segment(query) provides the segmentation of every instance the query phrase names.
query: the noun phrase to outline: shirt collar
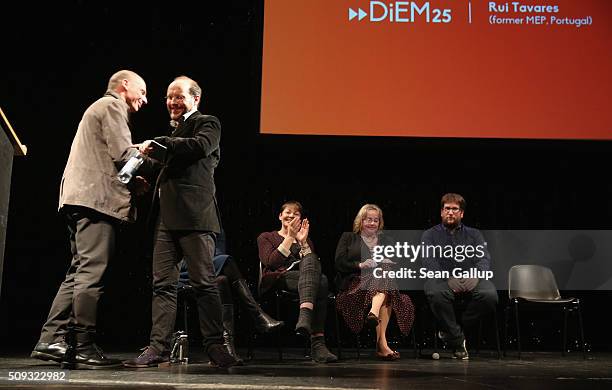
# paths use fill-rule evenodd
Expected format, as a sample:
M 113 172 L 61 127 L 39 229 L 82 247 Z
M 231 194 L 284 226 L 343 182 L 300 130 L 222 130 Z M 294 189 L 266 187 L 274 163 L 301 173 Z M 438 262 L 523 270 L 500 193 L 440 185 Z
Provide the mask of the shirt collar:
M 197 111 L 197 109 L 194 105 L 194 107 L 190 112 L 183 114 L 183 121 L 186 121 L 193 113 Z
M 448 228 L 442 223 L 440 225 L 443 231 L 447 232 L 448 234 L 452 234 L 453 232 L 460 231 L 462 230 L 464 225 L 463 224 L 461 221 L 460 224 L 452 231 Z

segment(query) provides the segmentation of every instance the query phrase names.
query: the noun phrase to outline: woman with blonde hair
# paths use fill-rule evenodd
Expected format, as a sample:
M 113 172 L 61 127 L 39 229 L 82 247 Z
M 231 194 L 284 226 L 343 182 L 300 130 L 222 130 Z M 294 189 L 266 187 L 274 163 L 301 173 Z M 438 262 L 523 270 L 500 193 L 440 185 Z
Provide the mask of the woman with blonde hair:
M 377 267 L 387 268 L 389 264 L 384 262 L 378 263 L 373 259 L 373 248 L 378 245 L 394 245 L 393 240 L 383 233 L 384 222 L 382 209 L 374 204 L 365 204 L 358 212 L 353 224 L 353 231 L 343 233 L 338 243 L 335 258 L 335 265 L 338 272 L 337 279 L 337 285 L 339 292 L 337 296 L 337 307 L 351 331 L 356 334 L 360 333 L 364 325 L 376 329 L 377 357 L 383 360 L 396 360 L 400 357 L 399 352 L 392 350 L 387 344 L 386 332 L 391 314 L 395 314 L 401 332 L 406 335 L 410 332 L 414 319 L 414 307 L 410 298 L 404 294 L 400 294 L 392 279 L 386 278 L 375 278 L 372 271 Z

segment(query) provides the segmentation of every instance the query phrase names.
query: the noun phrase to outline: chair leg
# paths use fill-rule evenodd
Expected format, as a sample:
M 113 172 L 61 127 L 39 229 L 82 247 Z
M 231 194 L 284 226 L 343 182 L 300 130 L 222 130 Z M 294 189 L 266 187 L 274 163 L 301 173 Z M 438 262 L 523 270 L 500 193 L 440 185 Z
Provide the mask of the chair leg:
M 476 346 L 475 355 L 478 356 L 480 351 L 480 347 L 482 340 L 482 334 L 483 322 L 481 317 L 479 320 L 479 325 L 477 337 L 477 342 Z
M 252 361 L 254 357 L 253 354 L 253 344 L 254 332 L 252 328 L 251 329 L 248 337 L 247 354 L 247 359 L 248 361 Z
M 419 357 L 419 353 L 417 345 L 416 334 L 416 332 L 414 326 L 413 327 L 411 331 L 412 335 L 413 351 L 415 360 L 416 359 Z
M 562 341 L 562 356 L 566 356 L 567 344 L 567 321 L 568 311 L 566 306 L 563 306 L 563 320 Z
M 498 317 L 497 312 L 495 309 L 494 313 L 495 333 L 497 350 L 497 354 L 498 360 L 501 359 L 501 354 L 500 339 L 499 334 Z
M 438 352 L 438 338 L 437 336 L 438 332 L 438 328 L 437 323 L 434 319 L 434 332 L 433 336 L 434 346 L 434 352 Z
M 278 354 L 279 361 L 282 361 L 283 359 L 282 342 L 281 337 L 282 339 L 282 332 L 279 332 L 278 337 L 276 337 L 276 341 Z M 276 318 L 280 318 L 280 298 L 277 292 L 275 294 L 276 314 Z
M 576 303 L 577 305 L 578 318 L 579 326 L 580 338 L 582 349 L 583 355 L 583 359 L 586 359 L 586 348 L 584 336 L 583 322 L 581 312 L 581 307 L 580 302 L 578 299 Z
M 341 347 L 342 342 L 341 337 L 339 323 L 339 317 L 338 319 L 339 314 L 336 308 L 335 301 L 334 302 L 334 307 L 333 307 L 335 323 L 336 338 L 337 346 L 337 355 L 338 359 L 342 359 L 342 345 Z
M 186 334 L 189 334 L 188 329 L 188 304 L 186 299 L 184 299 L 183 306 L 183 316 L 184 326 L 184 330 Z
M 519 361 L 521 358 L 522 348 L 521 343 L 520 330 L 519 311 L 518 302 L 515 301 L 514 304 L 515 317 L 516 327 L 517 339 L 518 355 Z
M 507 305 L 504 310 L 504 334 L 503 338 L 504 342 L 503 349 L 503 356 L 506 357 L 506 353 L 508 340 L 508 326 L 510 305 Z

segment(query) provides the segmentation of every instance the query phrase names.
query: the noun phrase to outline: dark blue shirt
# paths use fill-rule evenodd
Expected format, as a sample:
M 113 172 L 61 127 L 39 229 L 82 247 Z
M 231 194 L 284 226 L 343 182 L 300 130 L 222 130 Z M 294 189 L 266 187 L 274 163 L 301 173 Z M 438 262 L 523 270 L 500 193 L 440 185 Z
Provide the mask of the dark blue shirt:
M 455 230 L 451 231 L 442 224 L 439 224 L 425 231 L 422 236 L 422 241 L 424 245 L 423 252 L 421 256 L 422 263 L 424 267 L 431 271 L 450 271 L 455 268 L 467 269 L 474 268 L 484 271 L 490 270 L 490 255 L 485 242 L 484 238 L 479 230 L 460 224 Z

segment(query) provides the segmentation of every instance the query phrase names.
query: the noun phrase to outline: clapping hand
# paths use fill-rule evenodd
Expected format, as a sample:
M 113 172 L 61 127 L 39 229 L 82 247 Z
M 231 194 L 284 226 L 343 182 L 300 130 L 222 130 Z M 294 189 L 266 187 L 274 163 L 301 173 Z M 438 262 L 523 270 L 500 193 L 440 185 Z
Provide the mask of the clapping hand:
M 309 223 L 308 219 L 304 219 L 301 223 L 301 226 L 295 237 L 296 239 L 300 245 L 304 245 L 307 241 L 308 236 L 309 232 Z
M 297 239 L 297 236 L 301 229 L 301 219 L 297 217 L 295 217 L 289 224 L 287 230 L 289 238 L 290 237 Z

